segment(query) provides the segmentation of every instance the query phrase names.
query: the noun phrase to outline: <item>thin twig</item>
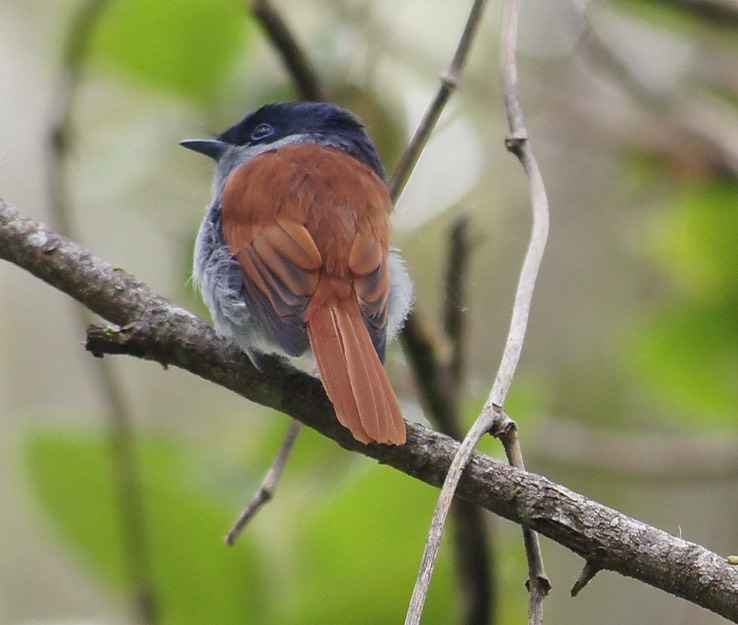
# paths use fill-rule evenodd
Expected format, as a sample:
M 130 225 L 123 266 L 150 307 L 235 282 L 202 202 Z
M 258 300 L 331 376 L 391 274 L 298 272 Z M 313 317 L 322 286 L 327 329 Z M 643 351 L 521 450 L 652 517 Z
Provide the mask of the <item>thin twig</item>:
M 490 548 L 491 536 L 485 524 L 485 514 L 482 509 L 467 501 L 457 500 L 451 508 L 453 519 L 452 531 L 462 600 L 462 624 L 467 625 L 490 625 L 496 622 L 498 598 L 495 566 L 492 558 L 494 553 Z M 471 249 L 468 230 L 469 218 L 463 214 L 452 222 L 449 240 L 448 263 L 444 285 L 445 297 L 445 309 L 443 313 L 443 326 L 451 351 L 448 363 L 443 366 L 447 383 L 445 387 L 454 410 L 444 418 L 443 432 L 457 439 L 461 438 L 463 430 L 460 405 L 464 381 L 464 351 L 466 332 L 466 281 Z M 439 421 L 438 415 L 432 420 Z
M 440 367 L 435 342 L 421 328 L 425 328 L 416 312 L 408 321 L 402 335 L 406 346 L 413 346 L 408 351 L 419 357 L 413 358 L 415 377 L 423 390 L 421 394 L 434 420 L 442 424 L 441 429 L 458 438 L 460 430 L 458 423 L 456 402 L 461 374 L 462 345 L 460 313 L 458 304 L 455 311 L 447 316 L 447 332 L 453 348 L 453 356 L 450 369 Z M 448 99 L 459 82 L 469 49 L 481 19 L 484 0 L 475 0 L 449 69 L 442 77 L 441 85 L 404 155 L 390 185 L 391 193 L 396 200 L 430 135 Z M 307 99 L 321 99 L 323 94 L 316 73 L 309 67 L 306 56 L 297 43 L 285 22 L 267 0 L 256 0 L 252 5 L 252 9 L 263 25 L 273 44 L 280 53 L 303 97 Z M 480 513 L 459 510 L 459 524 L 469 523 L 468 527 L 459 534 L 476 536 L 477 547 L 472 566 L 461 565 L 461 577 L 469 579 L 471 569 L 478 578 L 464 586 L 474 588 L 474 600 L 467 602 L 469 623 L 489 621 L 491 575 L 488 561 L 480 555 L 484 540 Z M 457 274 L 462 272 L 467 250 L 458 251 L 464 242 L 454 241 L 457 249 L 452 256 L 449 272 Z M 455 300 L 461 287 L 459 278 L 450 282 L 457 283 L 457 290 L 450 299 Z M 456 231 L 456 239 L 462 235 L 463 226 Z M 470 560 L 458 551 L 461 562 Z
M 450 385 L 458 398 L 464 374 L 463 368 L 465 360 L 464 345 L 466 312 L 465 297 L 465 291 L 468 263 L 470 257 L 471 245 L 468 234 L 469 218 L 465 214 L 456 218 L 451 227 L 448 263 L 445 284 L 445 307 L 443 315 L 444 329 L 451 348 L 451 354 L 448 366 L 450 381 Z
M 528 571 L 526 586 L 529 592 L 529 624 L 538 625 L 543 622 L 543 601 L 552 588 L 545 571 L 538 536 L 534 531 L 523 525 L 523 535 Z M 525 471 L 522 452 L 519 442 L 517 424 L 503 413 L 501 418 L 497 420 L 490 432 L 500 438 L 510 465 Z
M 474 37 L 478 30 L 486 0 L 474 0 L 454 55 L 448 69 L 441 77 L 441 84 L 419 124 L 388 185 L 394 202 L 398 199 L 437 123 L 450 97 L 458 86 Z M 427 327 L 422 321 L 419 312 L 410 315 L 402 334 L 402 339 L 411 360 L 424 402 L 437 421 L 446 424 L 445 430 L 456 435 L 459 428 L 456 416 L 458 392 L 456 388 L 449 393 L 448 372 L 442 372 L 437 356 L 437 345 Z M 454 343 L 454 359 L 452 363 L 451 376 L 456 379 L 456 387 L 461 378 L 461 368 L 458 359 L 462 353 L 460 327 L 454 327 L 455 319 L 451 319 L 447 332 Z M 490 562 L 479 562 L 477 577 L 473 585 L 477 591 L 493 583 Z M 486 612 L 491 613 L 491 603 L 475 600 L 467 604 L 471 606 L 466 616 L 468 622 L 472 622 Z M 482 525 L 477 513 L 469 515 L 467 510 L 459 510 L 459 523 L 467 523 L 472 517 L 476 535 L 484 536 L 479 529 Z M 413 607 L 412 602 L 406 618 L 410 619 Z
M 278 484 L 302 427 L 302 423 L 293 419 L 276 455 L 259 488 L 228 533 L 225 539 L 226 544 L 232 546 L 240 535 L 246 525 L 264 505 L 273 498 Z
M 86 348 L 95 355 L 123 354 L 181 368 L 258 403 L 290 415 L 351 451 L 366 456 L 439 488 L 460 445 L 447 436 L 412 422 L 407 422 L 407 443 L 401 446 L 363 445 L 338 423 L 320 381 L 277 358 L 266 357 L 260 372 L 236 346 L 216 334 L 211 326 L 150 290 L 144 283 L 38 222 L 21 217 L 16 209 L 0 198 L 0 258 L 13 263 L 70 296 L 114 325 L 89 330 Z M 738 580 L 738 569 L 728 558 L 615 511 L 534 473 L 524 472 L 475 452 L 459 483 L 458 496 L 519 524 L 523 523 L 588 560 L 596 559 L 604 570 L 612 570 L 688 600 L 738 623 L 738 602 L 734 601 Z
M 145 625 L 152 625 L 157 622 L 156 604 L 151 571 L 148 541 L 139 471 L 135 455 L 135 434 L 129 407 L 110 362 L 98 361 L 90 364 L 98 382 L 97 387 L 101 389 L 108 416 L 110 449 L 125 558 L 132 590 L 134 610 L 138 621 Z M 57 92 L 53 120 L 49 129 L 49 146 L 46 174 L 51 215 L 61 233 L 76 239 L 69 191 L 66 164 L 72 140 L 73 109 L 94 30 L 109 4 L 109 0 L 89 0 L 80 6 L 69 27 Z M 88 326 L 92 318 L 86 308 L 75 306 L 76 317 L 82 331 Z
M 533 211 L 533 223 L 530 241 L 519 279 L 508 336 L 500 367 L 485 407 L 460 446 L 447 475 L 433 517 L 426 547 L 406 620 L 406 625 L 418 625 L 421 616 L 449 509 L 463 471 L 480 439 L 505 417 L 502 407 L 509 391 L 522 349 L 533 290 L 545 247 L 548 233 L 548 202 L 541 175 L 529 144 L 518 93 L 516 57 L 517 23 L 520 0 L 506 0 L 503 5 L 501 55 L 503 90 L 510 134 L 506 142 L 507 148 L 518 156 L 528 177 Z M 541 607 L 548 585 L 543 567 L 537 538 L 525 530 L 524 538 L 529 569 L 528 585 L 530 589 L 529 623 L 540 623 L 542 619 Z M 509 456 L 522 465 L 519 445 L 508 443 L 505 448 Z
M 470 248 L 465 232 L 467 221 L 464 217 L 453 224 L 450 236 L 445 288 L 447 300 L 444 321 L 446 340 L 450 345 L 451 358 L 443 358 L 439 353 L 439 344 L 445 342 L 435 334 L 417 310 L 410 316 L 400 337 L 418 390 L 418 394 L 430 421 L 442 432 L 459 441 L 463 434 L 459 411 L 459 399 L 463 373 L 461 364 L 462 360 L 464 324 L 462 319 L 466 296 L 463 285 Z M 488 625 L 495 622 L 496 592 L 495 571 L 489 546 L 489 537 L 482 510 L 468 502 L 456 501 L 452 509 L 454 520 L 453 530 L 456 562 L 462 596 L 463 623 L 467 625 Z
M 279 53 L 284 64 L 291 76 L 302 99 L 313 101 L 322 101 L 326 99 L 326 95 L 318 75 L 310 63 L 307 56 L 297 42 L 292 32 L 281 15 L 274 7 L 269 0 L 254 0 L 251 4 L 251 10 L 260 23 L 275 48 Z
M 311 101 L 323 101 L 327 98 L 318 74 L 311 65 L 307 55 L 282 16 L 269 0 L 253 0 L 250 4 L 250 10 L 261 25 L 267 37 L 280 56 L 295 85 L 301 99 Z M 226 544 L 233 545 L 247 523 L 273 496 L 302 425 L 297 421 L 293 420 L 267 473 L 265 479 L 225 538 Z
M 462 437 L 463 428 L 460 413 L 460 400 L 464 378 L 464 350 L 466 323 L 466 279 L 471 247 L 468 234 L 469 218 L 461 215 L 451 223 L 449 237 L 447 269 L 444 283 L 445 307 L 443 314 L 444 331 L 450 347 L 450 355 L 446 363 L 434 362 L 442 382 L 438 391 L 446 396 L 445 403 L 447 411 L 441 413 L 429 412 L 429 417 L 442 431 L 458 440 Z M 466 501 L 458 500 L 452 505 L 454 552 L 462 599 L 462 624 L 467 625 L 490 625 L 496 621 L 497 593 L 496 577 L 489 545 L 490 539 L 482 509 Z
M 733 134 L 725 132 L 726 122 L 729 127 L 734 121 L 733 110 L 727 107 L 723 113 L 722 103 L 718 98 L 700 105 L 694 103 L 698 93 L 691 89 L 688 99 L 678 93 L 664 93 L 654 88 L 601 37 L 597 29 L 585 13 L 586 27 L 580 46 L 583 50 L 582 58 L 597 64 L 597 71 L 611 75 L 638 104 L 648 110 L 653 117 L 669 123 L 671 136 L 675 135 L 680 146 L 687 142 L 692 150 L 705 155 L 719 170 L 725 170 L 734 176 L 738 176 L 738 143 Z
M 395 170 L 389 185 L 391 197 L 396 202 L 412 172 L 436 124 L 450 97 L 459 84 L 472 42 L 479 26 L 486 0 L 474 0 L 461 37 L 449 68 L 441 77 L 441 84 L 417 128 L 408 146 L 402 156 Z
M 691 433 L 680 434 L 675 432 L 616 431 L 566 419 L 549 417 L 536 422 L 536 429 L 528 438 L 528 452 L 547 463 L 552 463 L 591 473 L 595 472 L 624 481 L 648 482 L 689 483 L 712 481 L 735 481 L 738 464 L 738 435 L 713 434 L 698 436 Z
M 548 200 L 541 173 L 529 142 L 519 95 L 516 55 L 518 15 L 521 0 L 507 0 L 503 3 L 501 57 L 504 96 L 510 134 L 505 145 L 519 158 L 528 179 L 533 215 L 533 223 L 530 243 L 522 269 L 515 300 L 511 329 L 503 356 L 503 362 L 483 413 L 496 418 L 497 408 L 504 405 L 522 349 L 535 284 L 548 237 L 549 219 Z M 537 625 L 543 622 L 543 602 L 551 587 L 545 572 L 538 537 L 530 528 L 523 527 L 524 541 L 528 565 L 529 623 Z M 501 428 L 501 437 L 510 463 L 520 469 L 525 469 L 515 423 L 510 422 L 510 426 Z
M 587 560 L 577 579 L 570 590 L 571 597 L 576 597 L 596 575 L 601 570 L 601 566 L 597 563 Z

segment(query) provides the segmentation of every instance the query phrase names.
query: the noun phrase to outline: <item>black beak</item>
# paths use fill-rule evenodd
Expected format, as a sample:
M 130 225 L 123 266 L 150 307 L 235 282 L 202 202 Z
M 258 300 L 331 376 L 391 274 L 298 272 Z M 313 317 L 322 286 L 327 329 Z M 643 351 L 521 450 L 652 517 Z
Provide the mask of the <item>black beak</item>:
M 185 148 L 205 155 L 217 161 L 225 152 L 229 146 L 229 144 L 218 140 L 185 140 L 180 142 L 180 145 Z

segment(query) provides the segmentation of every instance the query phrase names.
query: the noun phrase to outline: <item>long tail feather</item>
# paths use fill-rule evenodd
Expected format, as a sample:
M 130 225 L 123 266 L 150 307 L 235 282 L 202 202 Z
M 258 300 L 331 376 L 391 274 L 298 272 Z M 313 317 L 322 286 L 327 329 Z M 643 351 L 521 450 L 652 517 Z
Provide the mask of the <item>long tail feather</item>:
M 335 305 L 325 305 L 311 314 L 308 324 L 308 334 L 324 387 L 335 408 L 339 422 L 349 429 L 357 440 L 365 443 L 374 441 L 387 444 L 404 444 L 406 439 L 405 426 L 398 401 L 365 326 L 357 303 L 345 300 Z

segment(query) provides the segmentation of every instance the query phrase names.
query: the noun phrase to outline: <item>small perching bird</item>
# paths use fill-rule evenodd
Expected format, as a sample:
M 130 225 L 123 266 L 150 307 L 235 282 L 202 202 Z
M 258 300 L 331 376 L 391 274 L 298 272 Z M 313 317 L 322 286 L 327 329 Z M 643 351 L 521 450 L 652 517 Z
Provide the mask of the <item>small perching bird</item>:
M 183 140 L 182 145 L 217 161 L 213 200 L 200 229 L 195 248 L 194 279 L 220 333 L 233 339 L 258 367 L 259 353 L 276 353 L 298 358 L 311 348 L 323 384 L 340 421 L 362 443 L 404 444 L 407 435 L 398 401 L 383 366 L 387 343 L 398 333 L 412 305 L 412 284 L 400 255 L 390 249 L 392 204 L 378 152 L 356 116 L 329 103 L 271 103 L 252 113 L 213 140 Z

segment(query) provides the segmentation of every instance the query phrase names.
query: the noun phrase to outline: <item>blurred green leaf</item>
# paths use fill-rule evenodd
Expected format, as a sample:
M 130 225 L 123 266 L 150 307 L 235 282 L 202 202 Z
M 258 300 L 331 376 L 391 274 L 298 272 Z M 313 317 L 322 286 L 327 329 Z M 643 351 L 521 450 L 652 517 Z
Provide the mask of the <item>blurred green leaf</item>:
M 94 57 L 105 66 L 113 68 L 148 86 L 171 91 L 183 96 L 207 102 L 215 101 L 235 60 L 248 40 L 249 14 L 243 3 L 236 0 L 178 0 L 174 2 L 159 0 L 113 0 L 104 15 L 95 34 L 93 49 Z
M 412 590 L 438 491 L 387 468 L 374 466 L 358 479 L 354 479 L 326 506 L 305 519 L 301 527 L 300 551 L 295 560 L 300 589 L 284 607 L 283 623 L 321 624 L 347 622 L 346 615 L 351 615 L 351 625 L 402 622 Z M 441 554 L 426 608 L 424 623 L 447 623 L 456 620 L 458 609 L 455 585 L 444 548 Z
M 665 405 L 690 418 L 700 414 L 700 423 L 721 423 L 730 418 L 729 426 L 735 428 L 738 411 L 738 310 L 733 307 L 692 306 L 664 313 L 641 328 L 637 338 L 638 348 L 632 356 L 645 384 Z
M 678 200 L 673 208 L 665 211 L 658 225 L 655 237 L 655 247 L 659 262 L 679 286 L 689 294 L 704 298 L 727 299 L 738 299 L 738 185 L 734 183 L 713 182 L 688 188 Z
M 735 21 L 730 3 L 726 3 L 724 14 L 721 14 L 720 3 L 715 3 L 714 11 L 707 11 L 698 6 L 692 7 L 686 2 L 665 2 L 661 0 L 616 0 L 609 4 L 614 8 L 630 14 L 640 21 L 651 24 L 658 29 L 670 29 L 693 38 L 697 36 L 707 36 L 714 42 L 720 41 L 729 44 L 734 43 L 735 39 L 734 33 Z
M 738 408 L 738 187 L 735 182 L 713 181 L 687 187 L 664 212 L 654 228 L 654 255 L 666 275 L 678 289 L 676 296 L 635 330 L 635 348 L 630 355 L 646 387 L 670 409 L 717 424 L 729 419 L 733 428 Z
M 232 520 L 232 512 L 225 510 L 222 502 L 203 492 L 191 470 L 192 462 L 185 450 L 149 437 L 137 439 L 137 452 L 140 468 L 154 588 L 162 623 L 183 625 L 208 623 L 237 624 L 260 622 L 264 610 L 259 563 L 255 560 L 253 544 L 248 535 L 242 536 L 236 549 L 227 549 L 222 542 L 222 536 Z M 78 435 L 40 432 L 29 437 L 26 447 L 27 462 L 37 496 L 64 537 L 76 548 L 100 579 L 118 592 L 127 592 L 127 577 L 110 452 L 109 441 L 100 434 Z

